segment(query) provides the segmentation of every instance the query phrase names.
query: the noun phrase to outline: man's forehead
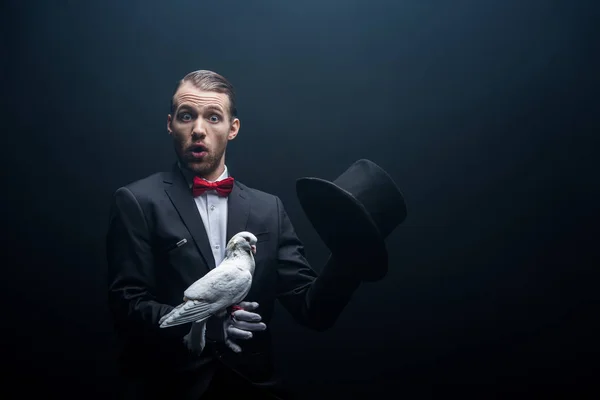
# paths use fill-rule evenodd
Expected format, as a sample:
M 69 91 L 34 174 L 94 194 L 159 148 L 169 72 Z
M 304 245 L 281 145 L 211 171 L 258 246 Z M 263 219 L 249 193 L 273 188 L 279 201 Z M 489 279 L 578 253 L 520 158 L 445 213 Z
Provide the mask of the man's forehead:
M 188 105 L 200 107 L 215 106 L 225 109 L 228 104 L 228 98 L 226 94 L 212 91 L 206 91 L 191 87 L 182 85 L 182 87 L 174 94 L 174 104 L 178 107 L 182 105 Z

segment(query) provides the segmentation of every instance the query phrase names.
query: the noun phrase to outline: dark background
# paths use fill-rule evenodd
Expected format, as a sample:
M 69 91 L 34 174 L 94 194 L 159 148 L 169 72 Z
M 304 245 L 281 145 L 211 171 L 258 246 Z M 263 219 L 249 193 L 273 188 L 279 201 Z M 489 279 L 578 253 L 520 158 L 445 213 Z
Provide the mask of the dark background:
M 238 90 L 241 134 L 229 147 L 227 164 L 239 181 L 281 197 L 317 271 L 328 254 L 295 199 L 295 180 L 303 175 L 334 179 L 358 158 L 370 158 L 389 172 L 407 197 L 408 219 L 389 236 L 390 270 L 384 281 L 362 285 L 334 328 L 320 335 L 297 326 L 283 310 L 269 328 L 276 332 L 277 362 L 283 373 L 308 398 L 348 398 L 369 391 L 380 394 L 387 390 L 413 398 L 445 393 L 429 384 L 476 384 L 485 396 L 554 392 L 558 383 L 571 395 L 590 389 L 598 350 L 597 309 L 591 308 L 597 289 L 591 270 L 596 267 L 598 182 L 594 167 L 593 136 L 599 132 L 598 7 L 595 1 L 332 1 L 2 1 L 2 11 L 3 213 L 3 305 L 4 359 L 11 377 L 23 379 L 18 393 L 40 390 L 68 398 L 111 398 L 115 371 L 113 334 L 106 303 L 104 241 L 110 196 L 120 186 L 171 166 L 175 158 L 165 124 L 174 82 L 193 69 L 212 69 L 229 78 Z

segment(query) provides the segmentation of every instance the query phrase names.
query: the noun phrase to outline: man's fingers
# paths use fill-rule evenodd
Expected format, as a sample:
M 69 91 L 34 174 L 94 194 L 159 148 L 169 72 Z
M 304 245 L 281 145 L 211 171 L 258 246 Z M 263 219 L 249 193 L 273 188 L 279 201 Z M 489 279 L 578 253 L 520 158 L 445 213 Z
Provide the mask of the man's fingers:
M 247 311 L 252 311 L 256 310 L 259 306 L 260 305 L 256 302 L 240 302 L 238 305 Z
M 252 332 L 240 329 L 237 328 L 233 326 L 229 326 L 228 328 L 227 326 L 227 335 L 236 339 L 249 339 L 253 336 Z
M 243 321 L 254 322 L 258 322 L 262 319 L 260 315 L 252 312 L 250 312 L 243 310 L 237 310 L 232 313 L 233 317 L 238 320 Z
M 233 322 L 233 326 L 242 330 L 249 331 L 262 331 L 266 330 L 266 324 L 265 324 L 261 322 L 250 322 L 235 320 L 234 318 Z

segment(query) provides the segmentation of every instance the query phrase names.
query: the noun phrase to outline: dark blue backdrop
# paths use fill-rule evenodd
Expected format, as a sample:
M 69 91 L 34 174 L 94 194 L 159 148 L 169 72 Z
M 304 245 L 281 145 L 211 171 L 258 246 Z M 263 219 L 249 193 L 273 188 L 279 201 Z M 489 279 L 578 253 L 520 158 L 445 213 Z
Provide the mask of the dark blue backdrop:
M 320 335 L 296 326 L 283 311 L 270 328 L 277 332 L 278 366 L 307 398 L 322 398 L 334 389 L 339 397 L 392 390 L 413 394 L 413 383 L 486 383 L 485 393 L 543 390 L 539 383 L 578 383 L 568 390 L 580 390 L 593 373 L 589 367 L 598 349 L 593 314 L 592 251 L 598 239 L 596 220 L 598 189 L 592 142 L 598 131 L 598 8 L 594 1 L 221 1 L 104 1 L 81 2 L 18 1 L 2 2 L 3 156 L 3 235 L 6 303 L 3 308 L 10 370 L 30 383 L 19 390 L 41 389 L 109 398 L 114 367 L 112 332 L 105 304 L 106 285 L 103 242 L 111 193 L 121 185 L 170 167 L 174 156 L 165 125 L 174 82 L 193 69 L 212 69 L 228 77 L 238 89 L 241 132 L 229 148 L 228 164 L 240 181 L 281 197 L 317 270 L 328 254 L 298 205 L 294 190 L 297 177 L 312 176 L 333 179 L 358 158 L 369 158 L 388 170 L 407 197 L 408 220 L 389 237 L 390 272 L 384 281 L 362 286 L 334 329 Z

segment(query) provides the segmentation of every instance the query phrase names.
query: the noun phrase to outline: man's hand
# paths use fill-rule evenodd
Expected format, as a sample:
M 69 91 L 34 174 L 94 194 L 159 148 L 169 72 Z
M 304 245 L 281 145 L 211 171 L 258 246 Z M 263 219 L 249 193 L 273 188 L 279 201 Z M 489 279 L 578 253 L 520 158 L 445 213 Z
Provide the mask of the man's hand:
M 241 347 L 236 343 L 233 340 L 241 339 L 246 340 L 253 337 L 253 332 L 266 330 L 266 325 L 261 320 L 261 316 L 253 311 L 257 309 L 259 305 L 257 302 L 242 302 L 233 307 L 233 312 L 225 318 L 223 326 L 225 337 L 225 344 L 233 351 L 237 353 L 242 351 Z

